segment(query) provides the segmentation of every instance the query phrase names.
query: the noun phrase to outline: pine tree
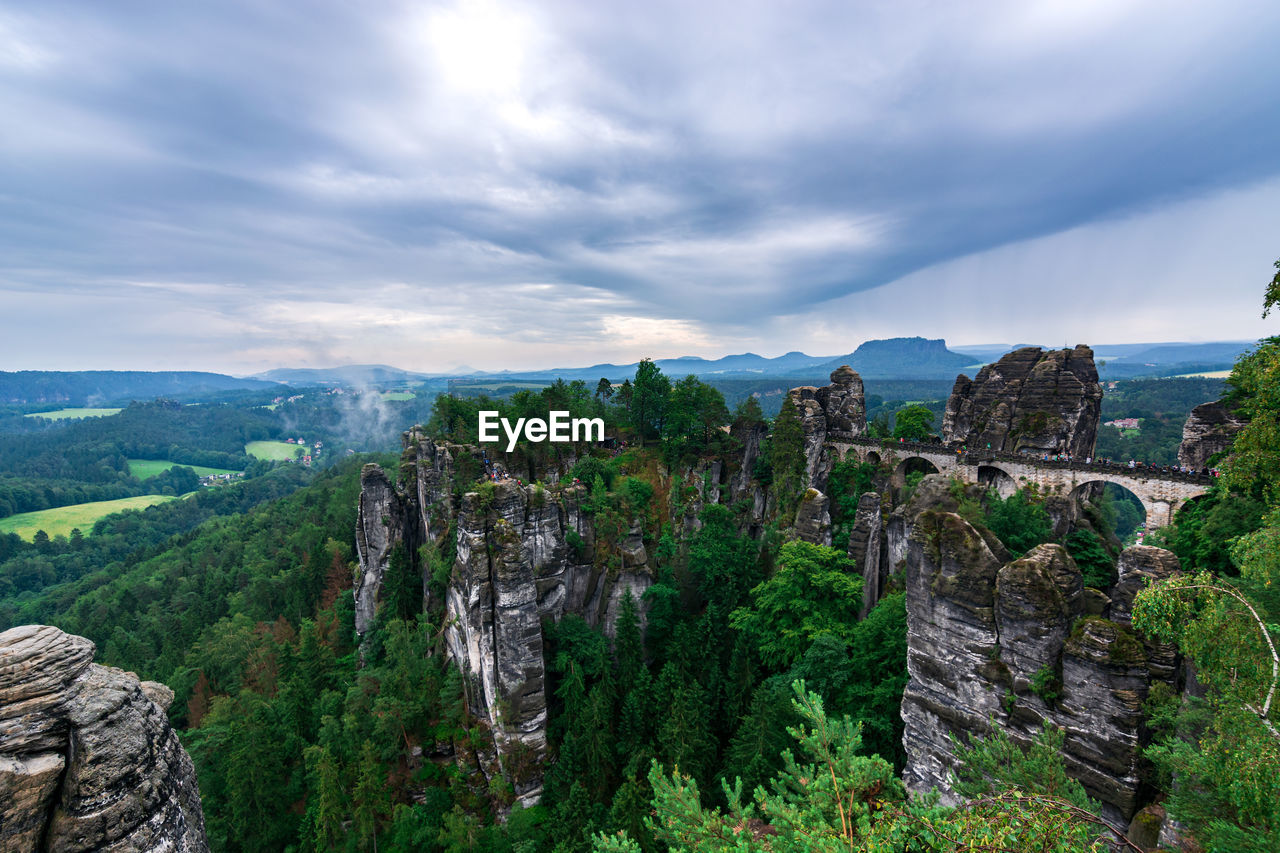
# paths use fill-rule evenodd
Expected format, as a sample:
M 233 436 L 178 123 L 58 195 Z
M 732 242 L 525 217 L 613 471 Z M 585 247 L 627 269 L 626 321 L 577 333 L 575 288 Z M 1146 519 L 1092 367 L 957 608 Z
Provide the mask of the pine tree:
M 621 600 L 615 631 L 614 649 L 617 662 L 617 685 L 619 695 L 625 697 L 632 689 L 639 674 L 644 668 L 644 654 L 643 643 L 635 600 L 629 588 Z
M 342 785 L 337 762 L 328 746 L 310 746 L 305 751 L 307 769 L 308 805 L 307 813 L 308 833 L 304 840 L 314 851 L 326 851 L 335 849 L 342 834 L 342 824 L 347 815 L 345 809 L 347 798 Z
M 377 834 L 381 821 L 389 813 L 391 804 L 389 793 L 386 786 L 386 772 L 380 761 L 373 744 L 366 739 L 362 746 L 357 772 L 357 781 L 353 796 L 353 821 L 359 849 L 377 851 Z

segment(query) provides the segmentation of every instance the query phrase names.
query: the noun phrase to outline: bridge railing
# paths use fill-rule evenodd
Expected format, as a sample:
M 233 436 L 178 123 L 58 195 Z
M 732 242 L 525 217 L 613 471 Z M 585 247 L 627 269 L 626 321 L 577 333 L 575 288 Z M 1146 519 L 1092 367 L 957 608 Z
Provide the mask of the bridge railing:
M 1168 466 L 1137 465 L 1130 467 L 1126 464 L 1102 461 L 1087 463 L 1078 459 L 1065 460 L 1045 459 L 1034 454 L 981 449 L 962 450 L 957 447 L 933 443 L 862 437 L 842 437 L 844 441 L 861 446 L 900 453 L 911 451 L 954 456 L 960 464 L 976 466 L 992 462 L 1004 461 L 1036 467 L 1124 476 L 1139 479 L 1158 479 L 1208 485 L 1215 480 L 1215 475 L 1201 471 L 1183 472 Z

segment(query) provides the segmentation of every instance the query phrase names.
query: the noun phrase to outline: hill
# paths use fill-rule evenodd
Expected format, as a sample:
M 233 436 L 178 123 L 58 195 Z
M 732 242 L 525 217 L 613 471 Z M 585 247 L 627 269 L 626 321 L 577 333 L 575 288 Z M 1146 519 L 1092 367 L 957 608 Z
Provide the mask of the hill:
M 909 379 L 954 379 L 955 375 L 979 363 L 976 358 L 947 350 L 944 339 L 927 339 L 918 337 L 866 341 L 852 353 L 826 362 L 819 370 L 832 370 L 847 363 L 864 378 Z
M 0 371 L 0 404 L 24 405 L 35 404 L 58 404 L 64 406 L 84 406 L 136 400 L 150 400 L 159 397 L 188 397 L 218 392 L 240 390 L 263 390 L 276 387 L 274 383 L 251 378 L 242 379 L 222 374 L 202 372 L 82 371 Z

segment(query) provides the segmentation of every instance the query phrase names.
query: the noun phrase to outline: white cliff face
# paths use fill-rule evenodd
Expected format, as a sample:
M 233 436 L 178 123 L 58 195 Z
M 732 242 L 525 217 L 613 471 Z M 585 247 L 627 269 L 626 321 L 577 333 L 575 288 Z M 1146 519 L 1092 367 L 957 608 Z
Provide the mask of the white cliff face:
M 151 697 L 171 702 L 173 694 L 161 685 L 142 683 L 132 673 L 93 664 L 94 644 L 49 626 L 28 625 L 0 633 L 0 828 L 0 851 L 157 851 L 200 853 L 208 850 L 194 767 L 169 724 L 164 710 Z

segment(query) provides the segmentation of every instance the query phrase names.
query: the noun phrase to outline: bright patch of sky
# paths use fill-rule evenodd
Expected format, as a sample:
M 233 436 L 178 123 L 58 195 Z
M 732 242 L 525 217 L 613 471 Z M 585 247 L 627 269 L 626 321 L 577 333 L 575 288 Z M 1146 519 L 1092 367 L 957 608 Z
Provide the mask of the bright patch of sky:
M 1254 339 L 1280 330 L 1260 316 L 1262 292 L 1280 250 L 1280 86 L 1273 85 L 1280 5 L 1254 2 L 856 2 L 398 2 L 267 4 L 236 0 L 213 4 L 49 1 L 0 8 L 0 369 L 210 369 L 244 374 L 279 366 L 385 363 L 422 371 L 543 367 L 730 352 L 844 354 L 869 338 L 917 334 L 963 344 L 1004 341 L 1060 344 Z

